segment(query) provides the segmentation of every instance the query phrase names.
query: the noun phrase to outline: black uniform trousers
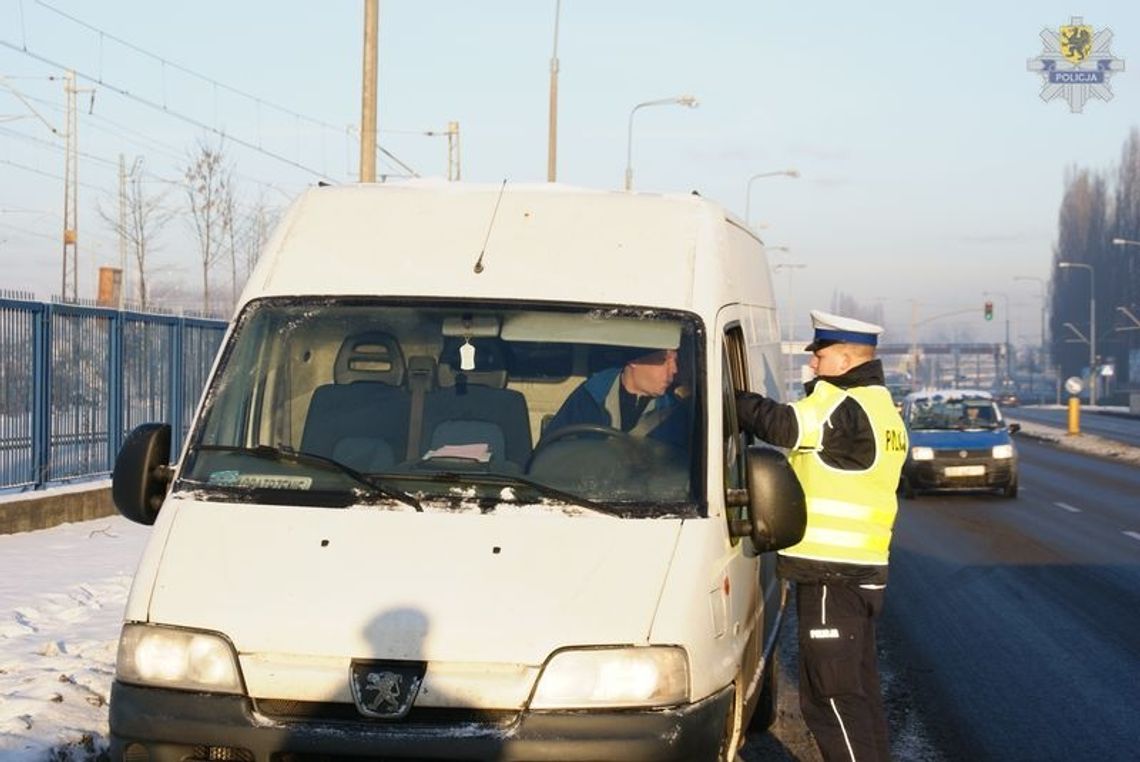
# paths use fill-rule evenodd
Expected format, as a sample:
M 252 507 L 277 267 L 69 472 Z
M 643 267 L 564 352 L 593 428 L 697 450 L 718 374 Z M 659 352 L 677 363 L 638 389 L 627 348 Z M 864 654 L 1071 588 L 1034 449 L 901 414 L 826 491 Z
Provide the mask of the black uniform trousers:
M 796 581 L 799 650 L 800 704 L 805 722 L 813 734 L 826 762 L 885 762 L 890 759 L 888 730 L 881 693 L 876 654 L 875 620 L 882 609 L 884 590 L 882 585 L 861 585 L 856 582 L 822 583 Z

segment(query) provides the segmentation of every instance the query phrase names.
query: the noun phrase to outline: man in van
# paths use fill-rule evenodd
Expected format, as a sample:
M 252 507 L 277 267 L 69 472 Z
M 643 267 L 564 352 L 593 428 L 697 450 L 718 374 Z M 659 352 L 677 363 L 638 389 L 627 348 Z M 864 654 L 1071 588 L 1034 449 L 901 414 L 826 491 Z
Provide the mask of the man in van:
M 636 436 L 646 436 L 683 447 L 687 440 L 687 416 L 681 401 L 671 388 L 678 372 L 676 349 L 663 349 L 640 353 L 621 366 L 603 369 L 582 382 L 566 399 L 545 430 L 552 433 L 563 427 L 576 424 L 591 423 L 611 427 Z
M 906 430 L 884 383 L 883 367 L 874 354 L 881 326 L 846 317 L 811 311 L 815 339 L 804 349 L 812 354 L 809 364 L 816 377 L 806 385 L 807 397 L 786 405 L 753 393 L 738 392 L 736 402 L 741 428 L 776 446 L 789 449 L 789 460 L 803 487 L 807 503 L 807 528 L 802 542 L 779 552 L 777 567 L 781 576 L 795 582 L 800 652 L 800 702 L 804 718 L 826 760 L 890 760 L 888 729 L 882 702 L 875 648 L 875 621 L 881 611 L 887 577 L 889 544 L 897 507 L 896 489 L 907 450 Z

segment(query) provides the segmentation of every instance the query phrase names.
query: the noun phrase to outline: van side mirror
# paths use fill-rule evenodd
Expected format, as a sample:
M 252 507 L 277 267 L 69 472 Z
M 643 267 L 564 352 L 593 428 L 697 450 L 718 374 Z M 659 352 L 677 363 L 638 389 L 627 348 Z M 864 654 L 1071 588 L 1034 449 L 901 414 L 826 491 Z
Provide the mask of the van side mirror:
M 156 519 L 174 471 L 169 465 L 171 436 L 171 425 L 161 423 L 146 423 L 137 427 L 128 435 L 117 456 L 112 475 L 112 499 L 119 512 L 131 521 L 146 525 L 152 525 Z
M 1011 422 L 1009 425 L 1009 432 L 1012 434 L 1019 432 L 1022 428 L 1020 423 L 1016 422 Z
M 802 540 L 806 527 L 806 501 L 802 487 L 785 456 L 777 450 L 761 446 L 748 447 L 746 459 L 747 497 L 741 502 L 748 506 L 749 518 L 733 522 L 733 535 L 749 535 L 757 553 L 778 550 L 792 546 Z

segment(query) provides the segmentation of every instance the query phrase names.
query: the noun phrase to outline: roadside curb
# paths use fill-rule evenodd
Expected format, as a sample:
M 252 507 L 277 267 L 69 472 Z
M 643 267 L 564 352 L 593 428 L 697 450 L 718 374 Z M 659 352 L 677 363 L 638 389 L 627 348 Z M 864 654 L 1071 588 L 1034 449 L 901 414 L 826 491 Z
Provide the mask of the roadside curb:
M 1021 429 L 1014 437 L 1020 436 L 1051 444 L 1059 448 L 1119 462 L 1140 466 L 1140 448 L 1127 445 L 1107 438 L 1085 433 L 1070 435 L 1065 431 L 1054 427 L 1022 420 L 1009 415 L 1009 419 L 1021 424 Z
M 61 488 L 7 495 L 0 502 L 0 535 L 20 533 L 50 528 L 65 523 L 80 522 L 115 514 L 116 510 L 112 501 L 109 482 L 104 480 L 75 487 Z

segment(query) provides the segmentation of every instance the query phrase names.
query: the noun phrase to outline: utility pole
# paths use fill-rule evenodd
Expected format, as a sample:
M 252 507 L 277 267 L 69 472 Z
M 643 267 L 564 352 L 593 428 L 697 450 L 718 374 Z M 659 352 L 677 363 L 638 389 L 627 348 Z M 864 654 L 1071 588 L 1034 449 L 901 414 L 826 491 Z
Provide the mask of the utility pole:
M 377 102 L 377 72 L 379 15 L 378 0 L 365 0 L 363 58 L 360 175 L 360 182 L 376 182 Z
M 448 122 L 448 177 L 449 181 L 459 181 L 461 177 L 459 130 L 459 123 L 455 121 Z
M 119 158 L 119 266 L 121 279 L 117 309 L 122 310 L 124 306 L 126 287 L 127 237 L 127 174 L 124 154 L 120 153 Z
M 910 351 L 910 371 L 915 382 L 918 382 L 918 344 L 917 340 L 918 330 L 918 301 L 912 298 L 911 303 L 912 308 L 911 312 L 910 333 L 911 344 Z
M 560 8 L 560 0 L 556 0 L 556 15 L 555 19 L 553 53 L 550 64 L 549 113 L 548 148 L 547 178 L 548 182 L 556 182 L 557 125 L 557 97 L 559 62 L 557 54 Z
M 1089 387 L 1090 397 L 1090 406 L 1095 406 L 1097 403 L 1099 376 L 1097 368 L 1096 339 L 1096 317 L 1094 273 L 1090 266 L 1090 351 L 1090 383 Z
M 78 237 L 77 232 L 77 126 L 75 72 L 69 69 L 65 75 L 64 86 L 66 97 L 66 143 L 65 152 L 63 236 L 61 292 L 61 299 L 68 301 L 70 288 L 70 301 L 77 301 L 77 269 L 78 265 L 77 246 Z
M 455 121 L 449 121 L 446 131 L 438 131 L 430 130 L 422 133 L 427 136 L 446 136 L 448 143 L 448 157 L 447 180 L 452 181 L 459 181 L 461 177 L 459 122 Z

